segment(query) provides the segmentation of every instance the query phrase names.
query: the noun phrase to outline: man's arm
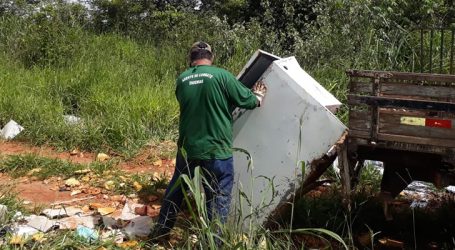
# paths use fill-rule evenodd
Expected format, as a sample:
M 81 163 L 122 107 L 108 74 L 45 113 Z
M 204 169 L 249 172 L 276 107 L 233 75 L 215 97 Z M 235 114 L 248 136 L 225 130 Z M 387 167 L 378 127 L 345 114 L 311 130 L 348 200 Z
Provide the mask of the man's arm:
M 228 78 L 226 84 L 226 88 L 229 99 L 231 103 L 238 107 L 248 109 L 253 109 L 261 105 L 261 103 L 265 94 L 266 88 L 262 82 L 262 87 L 258 88 L 256 86 L 252 89 L 262 90 L 254 92 L 246 87 L 231 74 L 228 74 Z

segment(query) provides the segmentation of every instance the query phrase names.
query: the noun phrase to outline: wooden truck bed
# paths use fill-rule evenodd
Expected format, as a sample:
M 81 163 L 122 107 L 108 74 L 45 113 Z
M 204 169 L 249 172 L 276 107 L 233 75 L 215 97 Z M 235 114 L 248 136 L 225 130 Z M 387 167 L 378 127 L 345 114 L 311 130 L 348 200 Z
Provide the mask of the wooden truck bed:
M 450 177 L 454 173 L 455 159 L 455 75 L 374 71 L 350 70 L 346 72 L 350 78 L 348 99 L 349 111 L 349 133 L 347 141 L 340 155 L 345 180 L 351 180 L 348 184 L 346 191 L 351 190 L 349 184 L 354 185 L 364 160 L 375 160 L 384 162 L 385 171 L 381 185 L 382 190 L 391 193 L 393 197 L 414 180 L 430 181 L 440 187 L 455 183 L 455 178 Z M 396 177 L 401 173 L 409 176 L 404 183 L 396 184 L 395 182 L 404 182 L 402 176 Z

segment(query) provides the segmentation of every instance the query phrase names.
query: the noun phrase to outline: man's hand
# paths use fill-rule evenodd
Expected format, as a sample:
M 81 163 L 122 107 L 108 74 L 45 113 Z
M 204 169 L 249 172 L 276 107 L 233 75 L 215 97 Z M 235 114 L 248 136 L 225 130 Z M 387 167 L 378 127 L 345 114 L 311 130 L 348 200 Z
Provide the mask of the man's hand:
M 267 88 L 265 84 L 264 84 L 262 80 L 261 80 L 257 82 L 252 88 L 253 93 L 255 94 L 259 102 L 259 105 L 257 106 L 261 106 L 264 98 L 266 94 L 267 90 Z

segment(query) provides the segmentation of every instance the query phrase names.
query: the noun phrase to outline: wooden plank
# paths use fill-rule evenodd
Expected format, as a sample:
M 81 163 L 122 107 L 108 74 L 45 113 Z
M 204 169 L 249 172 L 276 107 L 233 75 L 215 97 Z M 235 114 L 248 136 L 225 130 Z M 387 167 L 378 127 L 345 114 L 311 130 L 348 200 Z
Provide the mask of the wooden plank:
M 455 87 L 435 86 L 415 85 L 411 84 L 395 83 L 382 83 L 380 91 L 381 96 L 404 96 L 411 97 L 408 99 L 417 99 L 420 97 L 427 100 L 435 100 L 449 102 L 455 102 Z
M 440 83 L 440 84 L 453 83 L 455 82 L 455 75 L 440 74 L 422 73 L 401 72 L 391 71 L 380 71 L 358 70 L 347 70 L 346 72 L 348 76 L 353 77 L 360 77 L 377 78 L 377 77 L 389 79 L 391 78 L 395 79 L 404 80 L 416 81 L 420 82 L 425 81 Z
M 349 132 L 349 136 L 352 137 L 368 139 L 370 139 L 370 133 L 369 131 L 365 131 L 359 130 L 350 129 Z
M 455 147 L 455 140 L 446 139 L 442 139 L 426 138 L 412 136 L 398 135 L 379 133 L 378 135 L 378 139 L 384 141 L 398 142 L 409 143 L 425 145 L 431 145 L 435 146 L 448 147 L 452 148 Z
M 455 119 L 455 113 L 439 111 L 437 112 L 434 111 L 416 110 L 396 109 L 390 108 L 382 108 L 379 110 L 380 114 L 392 114 L 404 116 L 424 117 L 431 118 L 438 118 L 451 119 Z
M 369 131 L 371 127 L 371 112 L 367 111 L 355 110 L 351 110 L 349 113 L 349 128 L 351 129 L 358 130 Z
M 413 136 L 425 138 L 447 139 L 451 139 L 455 140 L 455 129 L 440 128 L 434 127 L 417 126 L 401 124 L 401 115 L 391 114 L 381 114 L 380 117 L 379 129 L 379 133 L 400 135 Z
M 371 96 L 363 96 L 348 94 L 348 104 L 353 105 L 367 104 L 367 105 L 380 107 L 391 108 L 397 108 L 414 109 L 427 110 L 440 111 L 455 112 L 455 103 L 446 102 L 426 101 L 415 100 L 396 98 L 379 97 Z
M 408 143 L 388 141 L 379 141 L 373 146 L 367 139 L 359 138 L 350 138 L 350 144 L 355 144 L 359 147 L 371 148 L 373 151 L 377 148 L 381 148 L 393 150 L 408 151 L 414 152 L 431 153 L 443 155 L 450 155 L 455 156 L 455 148 L 451 148 L 438 146 L 426 145 Z M 368 155 L 360 155 L 358 156 L 364 159 L 368 159 Z
M 370 82 L 359 82 L 354 81 L 350 82 L 350 93 L 366 93 L 371 94 L 373 90 L 372 87 L 372 83 Z

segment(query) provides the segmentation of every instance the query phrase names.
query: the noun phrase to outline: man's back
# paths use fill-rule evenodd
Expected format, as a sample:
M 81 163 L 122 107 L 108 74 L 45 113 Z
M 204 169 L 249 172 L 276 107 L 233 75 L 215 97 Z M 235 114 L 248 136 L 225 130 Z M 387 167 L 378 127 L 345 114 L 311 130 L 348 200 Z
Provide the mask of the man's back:
M 232 118 L 231 113 L 234 106 L 251 109 L 257 107 L 257 99 L 252 92 L 240 83 L 232 74 L 225 70 L 211 65 L 198 65 L 190 68 L 181 74 L 177 80 L 176 95 L 180 105 L 180 117 L 179 136 L 178 146 L 184 148 L 187 153 L 187 157 L 191 159 L 226 159 L 232 156 Z

